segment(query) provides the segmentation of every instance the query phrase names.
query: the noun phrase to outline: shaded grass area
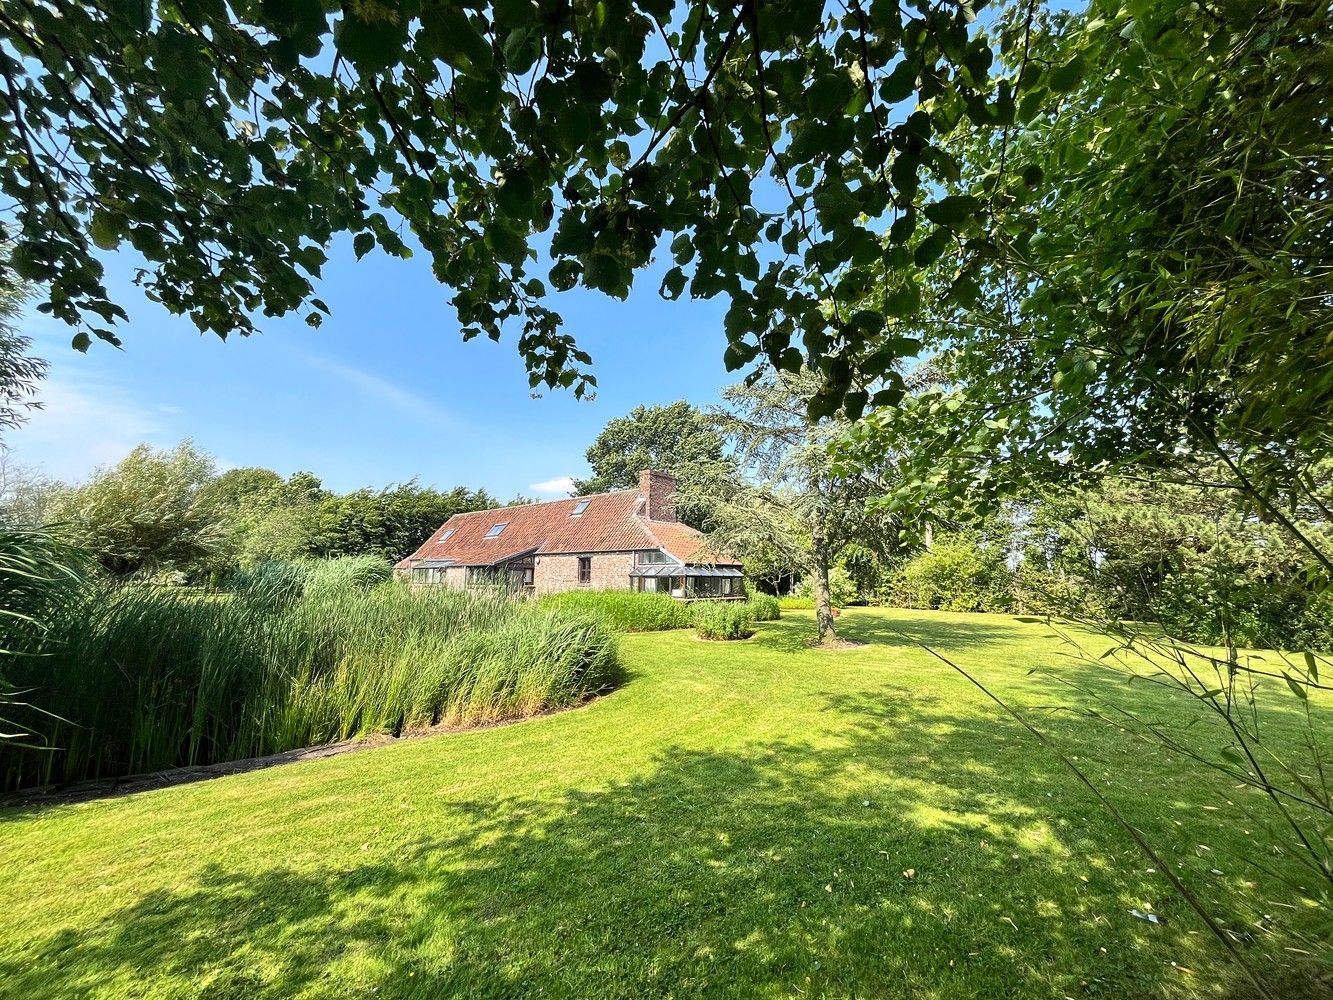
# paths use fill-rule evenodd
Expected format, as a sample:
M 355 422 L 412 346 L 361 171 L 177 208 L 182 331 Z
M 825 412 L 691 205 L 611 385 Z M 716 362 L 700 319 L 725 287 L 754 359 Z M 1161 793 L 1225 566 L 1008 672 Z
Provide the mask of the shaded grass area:
M 833 652 L 808 649 L 810 615 L 792 614 L 744 644 L 701 643 L 687 632 L 629 636 L 622 643 L 629 684 L 583 710 L 502 729 L 431 738 L 355 755 L 86 805 L 0 812 L 0 993 L 9 996 L 434 996 L 1247 997 L 1242 979 L 1166 885 L 1066 773 L 965 682 L 900 636 L 899 629 L 939 646 L 1037 718 L 1128 813 L 1231 929 L 1281 997 L 1327 996 L 1329 983 L 1293 949 L 1330 932 L 1300 892 L 1276 876 L 1300 876 L 1275 858 L 1266 877 L 1241 861 L 1258 851 L 1250 797 L 1113 730 L 1047 707 L 1078 696 L 1028 668 L 1047 666 L 1072 679 L 1101 680 L 1097 669 L 1067 661 L 1042 627 L 996 617 L 854 608 L 838 627 L 867 646 Z M 1182 711 L 1164 692 L 1135 686 L 1122 697 L 1159 700 L 1163 715 Z M 1127 910 L 1149 906 L 1171 922 L 1160 928 L 1132 919 Z

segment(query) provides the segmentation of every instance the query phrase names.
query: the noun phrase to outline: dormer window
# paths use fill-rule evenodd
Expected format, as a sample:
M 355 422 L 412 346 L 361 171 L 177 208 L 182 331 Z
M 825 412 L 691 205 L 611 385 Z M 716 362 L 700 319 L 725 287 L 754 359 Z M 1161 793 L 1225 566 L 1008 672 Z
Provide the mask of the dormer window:
M 438 540 L 441 544 L 448 541 L 455 533 L 456 529 L 448 529 L 442 534 Z
M 573 517 L 579 516 L 583 514 L 589 505 L 590 501 L 586 499 L 579 501 L 572 510 L 570 516 Z
M 508 522 L 502 522 L 492 526 L 484 536 L 485 539 L 492 539 L 499 536 L 507 526 Z

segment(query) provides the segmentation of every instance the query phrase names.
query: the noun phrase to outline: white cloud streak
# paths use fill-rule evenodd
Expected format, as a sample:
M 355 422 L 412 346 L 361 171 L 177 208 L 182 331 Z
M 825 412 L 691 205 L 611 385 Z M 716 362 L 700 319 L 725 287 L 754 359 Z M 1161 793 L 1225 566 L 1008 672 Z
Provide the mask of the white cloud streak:
M 39 467 L 49 475 L 67 481 L 78 481 L 85 478 L 98 466 L 116 463 L 142 442 L 164 447 L 170 439 L 169 414 L 163 407 L 149 408 L 133 402 L 118 388 L 94 380 L 71 380 L 50 378 L 39 386 L 38 395 L 44 408 L 31 412 L 25 425 L 7 435 L 6 442 L 19 460 Z
M 532 484 L 527 488 L 540 496 L 563 496 L 572 493 L 575 487 L 573 477 L 567 475 Z
M 459 425 L 455 417 L 432 401 L 378 375 L 341 363 L 298 351 L 301 360 L 311 367 L 327 373 L 351 385 L 364 395 L 380 402 L 416 419 L 444 427 L 455 428 Z

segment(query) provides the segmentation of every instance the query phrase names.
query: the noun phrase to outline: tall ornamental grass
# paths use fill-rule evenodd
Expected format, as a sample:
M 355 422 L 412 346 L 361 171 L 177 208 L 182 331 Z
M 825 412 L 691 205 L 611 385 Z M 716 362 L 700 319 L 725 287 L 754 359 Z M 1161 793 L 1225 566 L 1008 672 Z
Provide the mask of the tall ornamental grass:
M 43 630 L 26 632 L 26 646 L 9 659 L 10 681 L 32 705 L 23 721 L 51 750 L 0 743 L 0 780 L 6 788 L 112 776 L 259 756 L 373 733 L 399 734 L 438 725 L 479 725 L 573 705 L 613 685 L 618 672 L 614 636 L 602 620 L 572 609 L 541 607 L 492 593 L 408 587 L 392 582 L 375 585 L 348 569 L 341 579 L 301 588 L 300 596 L 274 602 L 272 589 L 213 595 L 133 584 L 112 589 L 87 585 L 50 615 Z

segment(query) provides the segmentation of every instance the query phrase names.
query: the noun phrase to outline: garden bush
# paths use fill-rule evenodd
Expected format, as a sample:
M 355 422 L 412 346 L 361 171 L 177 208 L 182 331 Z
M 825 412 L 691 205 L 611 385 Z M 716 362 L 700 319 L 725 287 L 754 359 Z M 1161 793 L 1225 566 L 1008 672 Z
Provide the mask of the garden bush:
M 778 598 L 768 594 L 756 593 L 751 595 L 746 603 L 750 608 L 755 622 L 775 621 L 781 618 L 781 607 Z
M 538 600 L 539 606 L 582 612 L 598 616 L 613 630 L 627 632 L 645 632 L 690 628 L 694 622 L 691 606 L 676 600 L 667 594 L 640 592 L 625 590 L 575 590 L 544 596 Z
M 752 610 L 745 602 L 733 601 L 713 602 L 695 604 L 695 623 L 698 634 L 701 638 L 715 640 L 736 640 L 748 638 L 754 634 L 754 615 Z
M 812 610 L 815 606 L 814 598 L 811 596 L 802 596 L 798 594 L 792 594 L 777 598 L 780 610 Z
M 937 539 L 932 547 L 903 564 L 890 582 L 890 601 L 896 605 L 909 608 L 954 611 L 1008 611 L 1012 605 L 1009 573 L 1000 554 L 990 549 L 984 549 L 973 540 L 964 536 L 944 536 Z
M 833 607 L 844 607 L 857 601 L 860 596 L 859 588 L 846 569 L 841 566 L 834 566 L 830 568 L 829 579 L 830 596 Z M 795 590 L 795 596 L 809 599 L 809 607 L 814 608 L 814 596 L 812 582 L 808 576 L 800 581 Z
M 542 607 L 496 594 L 383 584 L 365 590 L 369 573 L 354 568 L 280 603 L 175 588 L 89 585 L 49 617 L 46 628 L 19 635 L 20 646 L 9 660 L 9 682 L 25 692 L 19 723 L 55 749 L 45 750 L 0 742 L 0 784 L 9 787 L 110 776 L 259 756 L 371 733 L 398 733 L 438 725 L 465 725 L 517 718 L 576 703 L 613 685 L 618 672 L 615 639 L 603 620 L 574 610 Z M 269 577 L 290 580 L 286 570 Z

